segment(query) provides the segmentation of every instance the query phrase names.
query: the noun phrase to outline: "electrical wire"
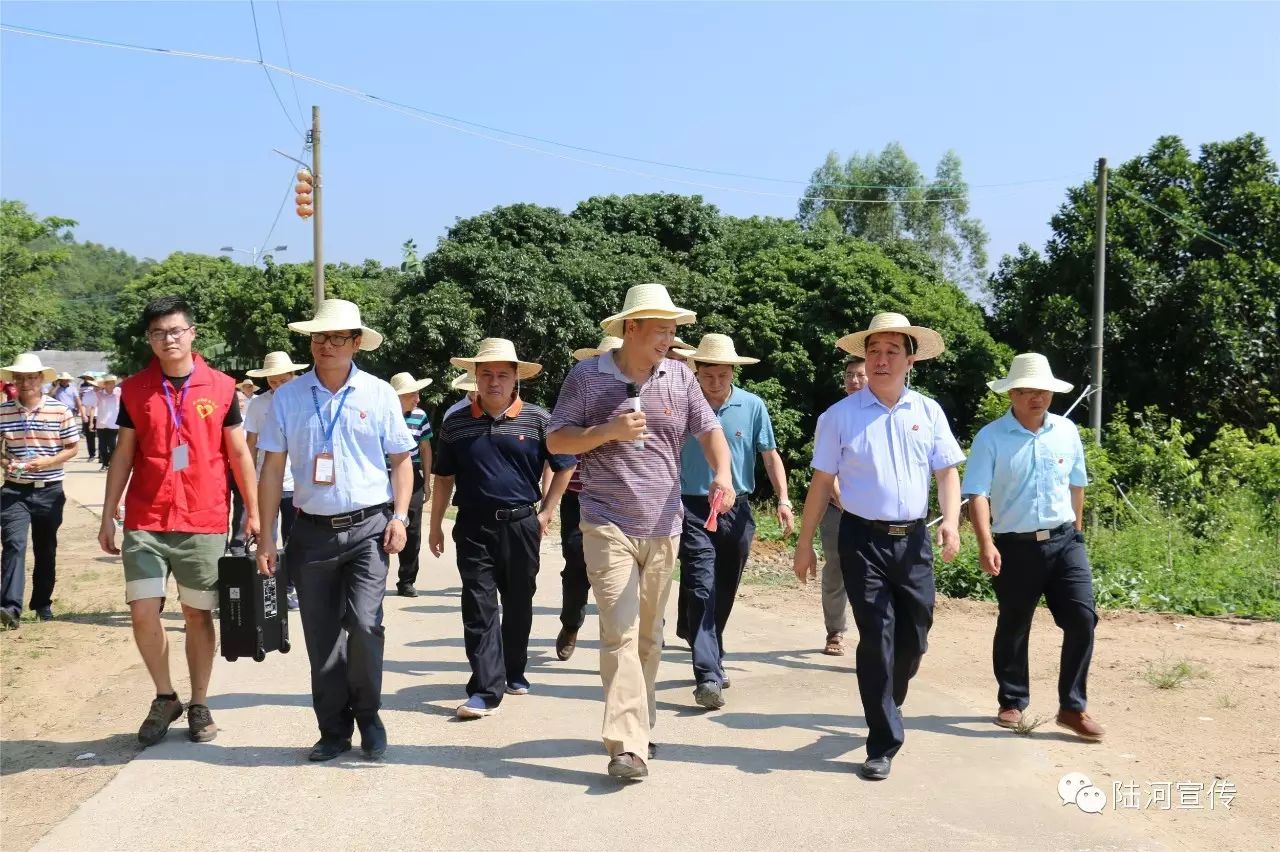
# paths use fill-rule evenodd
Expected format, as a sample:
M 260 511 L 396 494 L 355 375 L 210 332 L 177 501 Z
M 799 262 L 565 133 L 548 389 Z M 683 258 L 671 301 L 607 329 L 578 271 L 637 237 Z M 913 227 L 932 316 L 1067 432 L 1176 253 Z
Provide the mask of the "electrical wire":
M 934 197 L 877 199 L 816 197 L 808 194 L 776 193 L 682 179 L 566 155 L 491 135 L 497 133 L 576 151 L 667 168 L 753 180 L 846 189 L 909 190 L 946 189 L 948 184 L 918 185 L 882 185 L 811 182 L 702 168 L 637 157 L 569 144 L 465 120 L 365 92 L 352 87 L 267 63 L 263 57 L 258 60 L 190 51 L 146 46 L 54 32 L 0 23 L 0 29 L 22 35 L 96 46 L 237 64 L 254 64 L 275 72 L 433 124 L 511 147 L 578 164 L 629 175 L 704 189 L 758 196 L 846 204 L 940 203 L 967 200 L 967 195 Z M 998 188 L 1059 181 L 1063 178 L 1039 178 L 1030 180 L 978 185 L 969 188 Z M 276 91 L 277 101 L 285 108 Z
M 281 35 L 286 57 L 286 63 L 290 71 L 293 72 L 290 52 L 283 17 L 281 0 L 276 0 L 276 6 Z M 296 78 L 291 74 L 289 78 L 291 83 L 299 115 L 300 123 L 305 126 L 307 122 L 300 98 L 296 82 Z
M 1214 243 L 1225 250 L 1239 250 L 1240 246 L 1228 238 L 1214 233 L 1202 228 L 1175 214 L 1149 201 L 1136 191 L 1125 187 L 1126 180 L 1113 172 L 1109 172 L 1110 185 L 1114 187 L 1127 197 L 1152 210 L 1172 222 Z
M 299 136 L 306 136 L 300 128 L 293 120 L 278 91 L 264 58 L 254 0 L 248 0 L 251 11 L 258 54 L 258 64 L 262 67 L 272 92 L 276 100 L 290 125 Z
M 270 244 L 271 239 L 278 224 L 284 208 L 288 200 L 290 194 L 294 191 L 294 187 L 296 182 L 296 174 L 291 166 L 289 180 L 287 184 L 285 193 L 278 208 L 270 228 L 260 244 L 265 253 Z M 302 150 L 299 155 L 299 159 L 305 154 L 307 146 L 304 145 Z

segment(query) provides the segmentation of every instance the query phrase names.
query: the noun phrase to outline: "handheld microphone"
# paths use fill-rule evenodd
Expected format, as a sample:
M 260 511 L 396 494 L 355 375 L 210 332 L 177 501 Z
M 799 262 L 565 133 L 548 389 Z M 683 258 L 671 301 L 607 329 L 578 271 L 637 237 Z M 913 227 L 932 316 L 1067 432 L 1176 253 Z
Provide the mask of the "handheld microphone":
M 627 388 L 628 398 L 631 400 L 634 413 L 643 413 L 640 396 L 640 391 L 637 383 L 628 383 Z M 643 438 L 638 438 L 633 440 L 633 448 L 640 450 L 644 450 L 644 442 Z

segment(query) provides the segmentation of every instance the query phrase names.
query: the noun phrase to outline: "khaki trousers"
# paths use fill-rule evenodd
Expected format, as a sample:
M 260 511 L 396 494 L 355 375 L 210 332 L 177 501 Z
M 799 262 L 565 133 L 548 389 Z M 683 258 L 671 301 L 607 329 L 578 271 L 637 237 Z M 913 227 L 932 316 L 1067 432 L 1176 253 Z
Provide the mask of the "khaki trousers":
M 654 538 L 629 538 L 614 524 L 593 524 L 585 521 L 581 524 L 587 572 L 599 613 L 600 649 L 600 669 L 605 695 L 605 709 L 602 730 L 603 742 L 610 757 L 629 752 L 646 760 L 651 728 L 656 722 L 655 682 L 661 657 L 663 620 L 680 539 L 679 535 Z

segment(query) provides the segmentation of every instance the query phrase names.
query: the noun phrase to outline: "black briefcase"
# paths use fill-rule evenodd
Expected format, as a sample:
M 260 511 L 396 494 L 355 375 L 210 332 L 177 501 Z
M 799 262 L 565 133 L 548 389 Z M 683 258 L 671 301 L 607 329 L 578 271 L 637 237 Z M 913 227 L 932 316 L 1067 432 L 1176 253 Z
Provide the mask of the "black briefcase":
M 286 653 L 290 650 L 288 627 L 288 611 L 283 590 L 278 586 L 276 577 L 266 577 L 258 573 L 255 556 L 228 556 L 220 558 L 218 566 L 219 581 L 220 639 L 222 656 L 230 662 L 247 655 L 260 663 L 271 650 Z

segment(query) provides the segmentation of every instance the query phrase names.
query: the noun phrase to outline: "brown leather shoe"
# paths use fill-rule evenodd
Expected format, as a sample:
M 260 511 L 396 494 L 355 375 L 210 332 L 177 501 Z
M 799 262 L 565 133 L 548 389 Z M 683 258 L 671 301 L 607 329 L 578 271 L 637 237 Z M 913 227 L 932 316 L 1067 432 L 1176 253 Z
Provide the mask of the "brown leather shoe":
M 1001 707 L 996 718 L 996 724 L 1002 727 L 1009 728 L 1014 728 L 1021 722 L 1023 714 L 1020 709 L 1013 707 Z
M 626 780 L 636 780 L 646 777 L 648 773 L 647 765 L 644 760 L 634 753 L 624 752 L 612 758 L 609 762 L 607 771 L 610 776 Z
M 557 658 L 561 661 L 566 661 L 570 659 L 576 649 L 577 632 L 568 630 L 562 627 L 557 637 L 555 646 Z
M 845 655 L 845 648 L 843 640 L 843 634 L 837 631 L 829 633 L 826 638 L 826 642 L 823 651 L 824 655 L 839 656 Z
M 1057 714 L 1055 720 L 1057 725 L 1071 731 L 1082 738 L 1093 741 L 1101 740 L 1104 734 L 1104 729 L 1085 712 L 1060 709 Z

